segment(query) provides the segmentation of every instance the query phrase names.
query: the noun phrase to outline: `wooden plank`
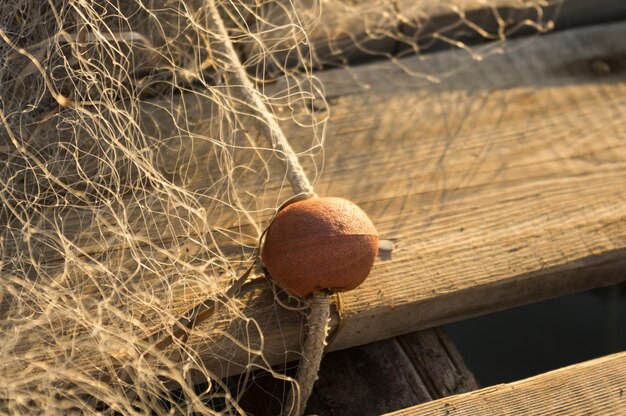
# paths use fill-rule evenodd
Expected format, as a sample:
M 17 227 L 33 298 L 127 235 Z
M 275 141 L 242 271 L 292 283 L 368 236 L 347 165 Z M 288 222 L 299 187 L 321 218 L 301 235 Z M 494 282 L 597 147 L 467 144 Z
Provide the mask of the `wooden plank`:
M 622 41 L 626 27 L 625 23 L 558 33 L 540 38 L 510 42 L 504 54 L 495 54 L 482 62 L 471 62 L 463 52 L 435 54 L 426 63 L 417 57 L 400 61 L 320 73 L 332 111 L 325 146 L 324 173 L 315 184 L 318 194 L 343 196 L 360 204 L 378 227 L 381 237 L 395 241 L 395 250 L 379 259 L 368 281 L 356 291 L 342 295 L 345 312 L 342 328 L 329 349 L 338 350 L 550 297 L 622 281 L 626 264 L 626 174 L 625 69 L 626 46 Z M 234 317 L 200 326 L 187 342 L 217 375 L 240 373 L 252 359 L 267 364 L 280 364 L 297 359 L 303 332 L 303 314 L 283 309 L 275 299 L 271 284 L 262 278 L 247 284 L 240 296 L 246 320 Z M 147 272 L 138 279 L 173 317 L 199 301 L 208 290 L 207 277 L 181 276 L 175 267 L 158 269 L 161 275 L 175 277 L 174 288 L 164 288 L 166 300 L 160 298 L 163 282 Z M 189 137 L 172 137 L 198 151 L 206 136 L 211 97 L 194 96 L 144 104 L 177 114 L 188 122 Z M 84 241 L 93 241 L 92 255 L 113 271 L 119 261 L 105 242 L 123 245 L 123 236 L 112 242 L 102 234 L 102 221 L 90 231 L 89 222 L 64 218 L 68 230 L 77 230 Z M 136 200 L 130 214 L 139 216 L 136 223 L 156 245 L 144 253 L 160 256 L 159 247 L 179 238 L 188 241 L 183 225 L 166 229 L 142 221 L 142 200 Z M 279 201 L 284 177 L 269 174 L 257 214 L 261 225 L 272 211 L 262 209 Z M 311 145 L 311 132 L 285 122 L 284 129 L 297 150 Z M 192 190 L 206 187 L 207 169 L 195 167 L 197 174 L 187 176 L 185 186 Z M 188 156 L 195 166 L 209 166 L 210 151 Z M 206 262 L 209 257 L 190 241 L 191 257 Z M 413 74 L 433 73 L 441 77 L 442 83 L 429 82 Z M 89 349 L 73 362 L 91 366 Z M 311 177 L 317 172 L 312 158 L 303 160 Z M 268 94 L 285 89 L 281 84 L 267 88 Z M 221 214 L 218 208 L 210 222 L 218 225 Z M 240 233 L 236 219 L 221 228 L 234 227 Z M 132 311 L 140 318 L 145 311 Z M 219 337 L 225 331 L 233 338 Z M 96 257 L 105 246 L 105 255 Z M 233 244 L 234 251 L 245 251 Z
M 450 397 L 391 413 L 390 416 L 444 415 L 448 416 L 465 415 L 565 415 L 570 416 L 581 415 L 614 415 L 626 413 L 626 353 L 619 353 L 583 363 L 567 367 L 513 383 L 497 385 L 473 392 Z
M 253 62 L 258 55 L 260 65 L 273 73 L 273 63 L 262 53 L 272 52 L 273 59 L 278 65 L 297 66 L 299 60 L 311 58 L 311 64 L 318 67 L 324 67 L 370 60 L 375 57 L 387 57 L 403 52 L 428 52 L 439 49 L 457 40 L 471 42 L 491 37 L 495 39 L 504 34 L 509 35 L 512 28 L 516 31 L 525 24 L 538 19 L 537 26 L 543 27 L 550 18 L 543 19 L 537 11 L 542 8 L 532 2 L 521 4 L 513 0 L 467 1 L 417 1 L 406 0 L 390 2 L 377 0 L 369 0 L 360 2 L 340 1 L 325 2 L 320 10 L 315 1 L 303 0 L 294 4 L 299 13 L 298 24 L 303 26 L 309 40 L 306 45 L 300 45 L 296 48 L 292 27 L 295 19 L 292 11 L 279 4 L 269 3 L 260 8 L 259 13 L 263 18 L 256 20 L 252 30 L 258 33 L 257 38 L 243 44 L 242 52 L 247 62 Z M 285 42 L 275 43 L 277 27 L 280 35 L 284 35 Z M 554 15 L 556 1 L 548 8 L 546 16 Z
M 307 406 L 307 414 L 336 414 L 361 416 L 376 415 L 455 394 L 467 392 L 478 389 L 478 385 L 473 376 L 467 369 L 452 342 L 441 328 L 435 328 L 327 354 L 323 360 L 319 375 L 319 379 Z
M 423 381 L 432 399 L 435 399 L 478 389 L 479 385 L 473 375 L 467 368 L 455 345 L 442 328 L 434 328 L 400 336 L 395 338 Z
M 259 12 L 263 19 L 258 19 L 252 30 L 258 33 L 257 38 L 242 44 L 242 53 L 248 63 L 254 62 L 256 55 L 260 58 L 259 63 L 272 73 L 273 63 L 260 53 L 271 51 L 275 62 L 293 67 L 301 57 L 312 57 L 313 65 L 324 67 L 361 62 L 384 57 L 430 52 L 459 47 L 457 41 L 467 45 L 493 41 L 501 41 L 512 36 L 543 32 L 554 28 L 561 29 L 626 19 L 626 5 L 622 2 L 607 0 L 592 2 L 584 0 L 550 0 L 546 2 L 525 2 L 514 0 L 455 0 L 437 1 L 429 0 L 405 0 L 389 2 L 377 0 L 355 2 L 343 1 L 325 2 L 321 10 L 310 0 L 301 0 L 293 6 L 301 13 L 297 24 L 305 26 L 310 47 L 301 45 L 297 54 L 292 30 L 293 19 L 292 12 L 281 5 L 269 3 L 260 8 Z M 277 43 L 276 27 L 283 23 L 286 27 L 281 31 L 289 41 Z M 259 48 L 259 42 L 263 43 L 263 48 Z

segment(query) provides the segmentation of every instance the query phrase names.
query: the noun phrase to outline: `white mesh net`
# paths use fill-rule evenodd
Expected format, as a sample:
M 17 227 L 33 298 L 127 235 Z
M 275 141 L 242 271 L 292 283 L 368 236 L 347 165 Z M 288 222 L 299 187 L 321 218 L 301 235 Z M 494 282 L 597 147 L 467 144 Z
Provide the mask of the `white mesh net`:
M 186 414 L 245 413 L 246 391 L 267 379 L 285 380 L 288 389 L 295 383 L 281 368 L 273 369 L 262 344 L 266 336 L 301 339 L 304 333 L 267 333 L 249 311 L 265 311 L 270 320 L 277 309 L 293 308 L 293 319 L 301 322 L 306 312 L 304 303 L 274 290 L 274 297 L 259 299 L 256 288 L 236 293 L 228 289 L 254 262 L 259 238 L 279 206 L 293 195 L 287 180 L 285 157 L 259 125 L 265 122 L 241 96 L 242 86 L 229 77 L 233 63 L 220 51 L 225 40 L 213 28 L 209 0 L 142 0 L 90 2 L 77 0 L 8 0 L 0 17 L 0 155 L 0 258 L 1 277 L 0 410 L 10 414 L 67 413 L 142 414 L 181 413 Z M 215 0 L 229 36 L 263 103 L 281 123 L 296 123 L 306 133 L 291 142 L 312 183 L 320 174 L 323 163 L 324 131 L 330 110 L 313 72 L 337 66 L 349 71 L 350 67 L 373 59 L 389 59 L 403 67 L 402 57 L 418 54 L 427 62 L 426 51 L 459 48 L 467 51 L 466 61 L 486 56 L 512 33 L 549 30 L 557 2 L 537 0 L 495 1 L 292 0 Z M 178 335 L 192 307 L 206 301 L 217 310 L 208 320 Z M 432 73 L 425 69 L 406 68 L 415 76 L 440 80 L 441 74 Z M 273 399 L 279 405 L 287 397 L 283 390 Z M 264 275 L 257 264 L 251 276 Z

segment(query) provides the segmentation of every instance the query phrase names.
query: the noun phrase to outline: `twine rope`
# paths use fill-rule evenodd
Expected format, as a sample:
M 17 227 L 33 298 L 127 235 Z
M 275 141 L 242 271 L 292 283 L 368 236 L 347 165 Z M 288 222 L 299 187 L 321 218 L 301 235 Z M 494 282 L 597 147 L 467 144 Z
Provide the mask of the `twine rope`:
M 215 42 L 214 51 L 223 55 L 228 62 L 230 69 L 225 76 L 229 77 L 231 87 L 238 84 L 241 88 L 232 88 L 233 98 L 238 99 L 250 106 L 253 117 L 249 117 L 251 127 L 258 131 L 260 136 L 270 139 L 273 149 L 284 157 L 288 180 L 295 194 L 314 196 L 315 192 L 299 161 L 297 156 L 281 129 L 278 123 L 261 98 L 257 90 L 249 79 L 229 36 L 225 25 L 214 0 L 209 0 L 210 19 L 209 26 L 212 31 L 221 37 L 220 42 Z M 303 349 L 303 356 L 298 371 L 297 378 L 300 394 L 296 394 L 296 389 L 291 389 L 286 404 L 283 409 L 283 414 L 299 416 L 303 414 L 314 384 L 318 377 L 318 373 L 328 334 L 330 311 L 330 294 L 324 290 L 314 293 L 310 301 L 310 311 L 307 319 L 308 333 Z
M 215 4 L 216 0 L 209 0 L 210 17 L 209 28 L 220 36 L 220 42 L 215 42 L 212 46 L 214 51 L 224 56 L 228 62 L 230 69 L 225 75 L 230 78 L 229 86 L 234 99 L 246 103 L 253 114 L 249 119 L 249 127 L 257 131 L 261 137 L 269 138 L 274 151 L 284 157 L 284 163 L 286 164 L 287 178 L 295 194 L 315 195 L 313 188 L 300 163 L 296 154 L 285 136 L 276 119 L 261 98 L 260 94 L 249 78 L 232 43 L 222 18 Z

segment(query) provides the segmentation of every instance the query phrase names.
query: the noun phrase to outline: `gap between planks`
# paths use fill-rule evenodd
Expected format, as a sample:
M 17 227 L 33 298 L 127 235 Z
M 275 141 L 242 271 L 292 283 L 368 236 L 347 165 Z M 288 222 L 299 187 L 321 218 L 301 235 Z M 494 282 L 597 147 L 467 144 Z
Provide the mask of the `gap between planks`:
M 358 416 L 372 416 L 426 402 L 451 395 L 472 391 L 478 389 L 478 384 L 463 362 L 454 345 L 442 328 L 434 328 L 327 354 L 324 358 L 316 385 L 307 408 L 307 414 Z

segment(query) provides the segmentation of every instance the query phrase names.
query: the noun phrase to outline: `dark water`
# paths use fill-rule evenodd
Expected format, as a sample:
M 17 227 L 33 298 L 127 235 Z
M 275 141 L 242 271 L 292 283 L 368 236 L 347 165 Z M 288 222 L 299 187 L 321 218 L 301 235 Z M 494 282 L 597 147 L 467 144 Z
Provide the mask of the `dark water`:
M 626 285 L 603 288 L 541 302 L 467 320 L 446 326 L 446 330 L 456 345 L 461 355 L 482 386 L 487 386 L 499 383 L 515 381 L 558 368 L 617 352 L 626 351 Z

